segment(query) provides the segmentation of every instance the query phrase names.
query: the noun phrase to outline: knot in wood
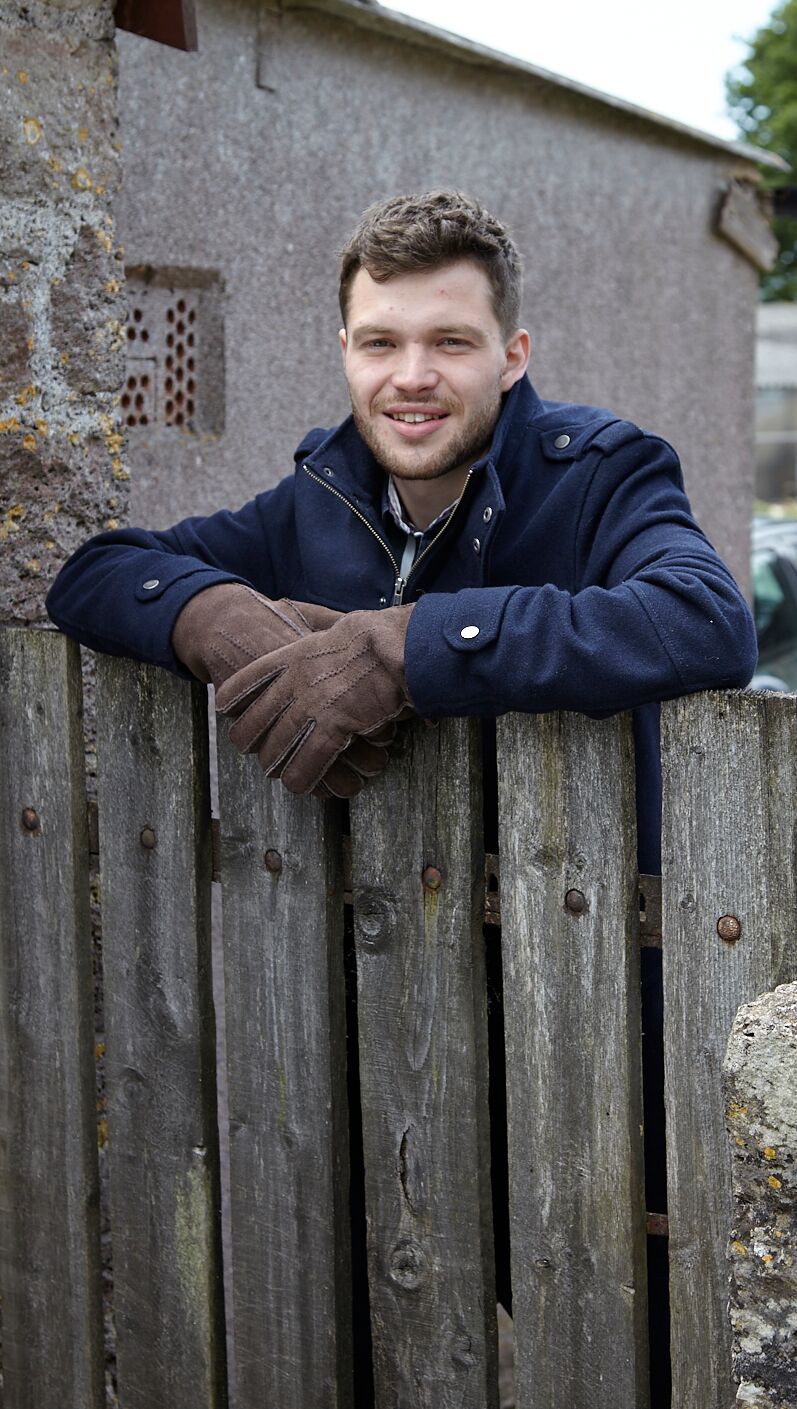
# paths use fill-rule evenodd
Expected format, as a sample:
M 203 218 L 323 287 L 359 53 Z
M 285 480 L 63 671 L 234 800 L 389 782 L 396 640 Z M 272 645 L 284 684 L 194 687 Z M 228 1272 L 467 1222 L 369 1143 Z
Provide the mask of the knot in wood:
M 143 828 L 140 834 L 140 842 L 143 848 L 147 850 L 152 850 L 156 847 L 157 839 L 156 834 L 152 828 L 147 826 Z
M 389 1254 L 388 1265 L 389 1274 L 394 1283 L 406 1291 L 415 1291 L 424 1283 L 428 1274 L 428 1259 L 422 1247 L 410 1239 L 397 1243 Z
M 283 860 L 281 855 L 276 849 L 266 849 L 264 856 L 264 864 L 265 868 L 270 874 L 275 875 L 281 874 L 283 867 Z
M 439 869 L 431 865 L 427 865 L 422 874 L 422 883 L 424 888 L 429 891 L 436 892 L 442 887 L 442 874 Z
M 369 949 L 380 949 L 388 940 L 395 921 L 395 912 L 393 906 L 387 897 L 375 891 L 363 890 L 355 896 L 355 910 L 356 922 L 362 943 Z
M 732 915 L 725 915 L 720 917 L 717 923 L 717 931 L 721 939 L 728 943 L 735 943 L 741 937 L 742 929 L 741 923 L 737 917 Z
M 569 889 L 565 896 L 565 907 L 571 915 L 579 916 L 586 912 L 587 908 L 587 902 L 583 893 L 576 889 Z
M 21 821 L 23 829 L 32 834 L 41 832 L 41 824 L 39 816 L 35 809 L 31 807 L 27 807 L 23 809 L 21 816 Z

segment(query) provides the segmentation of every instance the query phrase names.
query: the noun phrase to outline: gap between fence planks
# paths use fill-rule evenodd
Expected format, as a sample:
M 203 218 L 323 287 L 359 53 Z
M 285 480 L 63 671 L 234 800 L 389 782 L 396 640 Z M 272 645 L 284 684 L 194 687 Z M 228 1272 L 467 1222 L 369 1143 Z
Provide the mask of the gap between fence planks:
M 226 1403 L 215 1072 L 215 1039 L 210 960 L 210 822 L 207 755 L 207 697 L 205 688 L 180 681 L 156 668 L 100 656 L 98 660 L 98 782 L 114 1294 L 120 1402 L 130 1409 L 222 1409 Z
M 720 1071 L 730 1028 L 738 1007 L 778 983 L 797 980 L 795 888 L 795 797 L 797 773 L 797 715 L 793 698 L 712 692 L 674 701 L 662 709 L 663 813 L 663 942 L 671 1325 L 673 1404 L 682 1409 L 730 1409 L 737 1402 L 731 1367 L 726 1247 L 732 1220 L 731 1178 Z M 739 939 L 722 940 L 717 925 L 723 917 L 741 922 Z
M 526 1409 L 592 1409 L 603 1402 L 641 1409 L 648 1403 L 644 1187 L 641 1125 L 640 1006 L 634 779 L 630 715 L 596 723 L 574 714 L 504 717 L 497 726 L 513 1293 L 518 1401 Z
M 62 1409 L 66 1404 L 97 1409 L 104 1403 L 98 1212 L 98 1184 L 88 866 L 79 648 L 56 633 L 3 627 L 0 633 L 0 794 L 3 821 L 0 844 L 0 1285 L 3 1299 L 2 1328 L 3 1396 L 8 1409 Z
M 391 767 L 360 794 L 351 807 L 353 892 L 358 975 L 358 1017 L 374 1374 L 377 1409 L 492 1409 L 497 1403 L 495 1296 L 490 1195 L 483 917 L 484 860 L 481 833 L 480 740 L 478 722 L 448 720 L 433 728 L 420 723 L 404 729 Z
M 256 758 L 239 755 L 219 730 L 219 786 L 230 1132 L 233 1304 L 236 1392 L 240 1409 L 263 1405 L 283 1409 L 352 1409 L 349 1193 L 343 955 L 343 892 L 341 818 L 335 805 L 290 795 L 279 782 L 265 779 Z

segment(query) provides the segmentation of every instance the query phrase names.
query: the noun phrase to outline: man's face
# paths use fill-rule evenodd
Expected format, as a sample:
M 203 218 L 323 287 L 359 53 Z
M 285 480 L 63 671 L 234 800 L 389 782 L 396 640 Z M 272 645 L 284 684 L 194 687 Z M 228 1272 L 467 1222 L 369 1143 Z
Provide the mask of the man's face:
M 488 446 L 499 414 L 501 396 L 523 375 L 528 361 L 528 335 L 521 329 L 508 340 L 503 336 L 491 304 L 491 288 L 485 272 L 476 262 L 464 259 L 438 268 L 401 274 L 379 283 L 361 268 L 351 284 L 347 326 L 340 335 L 354 419 L 362 437 L 382 467 L 398 478 L 431 480 L 472 463 Z

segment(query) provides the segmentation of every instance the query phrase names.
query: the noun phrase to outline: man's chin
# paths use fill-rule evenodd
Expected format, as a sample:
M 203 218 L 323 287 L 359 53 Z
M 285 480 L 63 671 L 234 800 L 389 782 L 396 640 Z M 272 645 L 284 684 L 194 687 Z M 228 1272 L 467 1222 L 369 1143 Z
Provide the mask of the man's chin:
M 367 442 L 379 465 L 397 479 L 428 480 L 439 478 L 459 468 L 463 462 L 459 447 L 398 447 L 385 443 L 381 438 L 369 437 Z

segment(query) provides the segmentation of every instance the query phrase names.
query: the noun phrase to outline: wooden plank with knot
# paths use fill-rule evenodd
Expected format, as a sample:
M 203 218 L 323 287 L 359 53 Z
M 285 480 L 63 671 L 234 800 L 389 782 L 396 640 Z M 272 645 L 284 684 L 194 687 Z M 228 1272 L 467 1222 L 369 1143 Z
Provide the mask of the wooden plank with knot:
M 99 826 L 107 1057 L 109 1153 L 115 1313 L 120 1402 L 143 1409 L 222 1409 L 227 1400 L 221 1264 L 220 1193 L 215 1070 L 215 1030 L 210 957 L 210 824 L 206 691 L 150 666 L 100 656 L 97 681 Z
M 352 1383 L 349 1176 L 343 940 L 343 876 L 340 813 L 335 804 L 292 795 L 278 782 L 264 777 L 256 758 L 240 756 L 219 730 L 220 871 L 222 886 L 230 1151 L 233 1314 L 237 1403 L 293 1409 L 351 1409 Z
M 595 723 L 575 714 L 507 717 L 497 723 L 512 1273 L 518 1403 L 541 1409 L 589 1409 L 606 1401 L 640 1409 L 648 1403 L 644 1189 L 641 1120 L 641 1053 L 639 924 L 632 736 L 629 716 Z
M 0 628 L 0 794 L 4 824 L 0 832 L 0 1286 L 2 1290 L 2 1362 L 4 1403 L 17 1409 L 63 1409 L 64 1404 L 100 1409 L 104 1402 L 98 1210 L 99 1205 L 88 864 L 80 660 L 77 645 L 52 631 Z
M 481 833 L 480 743 L 477 721 L 446 720 L 433 729 L 420 722 L 403 730 L 389 769 L 362 792 L 351 807 L 353 885 L 369 1277 L 375 1389 L 377 1409 L 486 1409 L 496 1409 L 498 1396 L 487 1089 L 486 994 L 484 967 L 484 859 Z

